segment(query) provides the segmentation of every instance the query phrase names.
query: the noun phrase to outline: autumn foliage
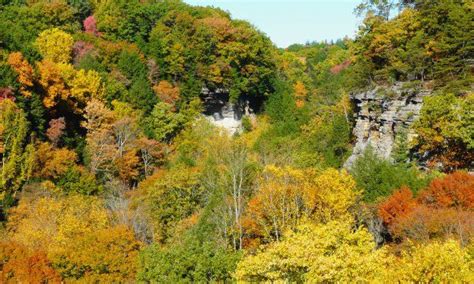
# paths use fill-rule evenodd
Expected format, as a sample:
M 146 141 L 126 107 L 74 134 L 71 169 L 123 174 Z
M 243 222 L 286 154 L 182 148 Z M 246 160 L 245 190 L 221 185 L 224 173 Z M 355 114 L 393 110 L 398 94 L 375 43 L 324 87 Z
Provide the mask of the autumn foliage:
M 22 244 L 16 242 L 3 240 L 0 244 L 0 282 L 5 283 L 15 283 L 19 282 L 28 283 L 61 283 L 61 275 L 55 270 L 54 270 L 50 261 L 44 251 L 36 250 L 32 251 Z
M 362 0 L 359 10 L 368 12 L 355 37 L 328 42 L 311 42 L 279 48 L 264 34 L 247 21 L 234 19 L 229 12 L 211 7 L 191 6 L 184 1 L 40 0 L 4 1 L 0 1 L 0 283 L 229 283 L 238 282 L 323 283 L 474 283 L 474 176 L 461 170 L 472 170 L 474 158 L 474 95 L 472 91 L 472 8 L 469 1 Z M 386 122 L 386 128 L 369 129 L 371 136 L 392 127 L 394 147 L 381 157 L 369 150 L 350 167 L 346 167 L 349 155 L 358 153 L 353 129 L 360 115 L 357 94 L 366 93 L 372 98 L 372 89 L 377 90 L 368 120 L 384 121 L 385 104 L 394 99 L 417 105 L 405 116 Z M 395 85 L 400 92 L 384 92 Z
M 40 33 L 36 41 L 36 45 L 39 51 L 45 60 L 49 60 L 56 63 L 67 63 L 70 61 L 72 53 L 72 48 L 74 41 L 71 35 L 57 28 L 46 30 Z
M 473 207 L 474 183 L 474 176 L 465 172 L 456 172 L 444 177 L 433 180 L 427 188 L 421 192 L 414 198 L 411 192 L 408 188 L 403 188 L 392 195 L 379 205 L 379 215 L 395 237 L 403 239 L 428 240 L 434 238 L 445 238 L 454 237 L 459 239 L 464 242 L 468 242 L 474 235 L 474 224 L 472 221 L 474 217 Z
M 21 278 L 25 277 L 39 277 L 35 279 L 49 279 L 54 282 L 60 281 L 59 275 L 67 279 L 77 279 L 81 278 L 88 281 L 106 280 L 111 282 L 118 281 L 130 281 L 133 277 L 136 267 L 135 259 L 141 244 L 135 238 L 132 232 L 126 227 L 121 225 L 113 226 L 107 212 L 102 206 L 101 201 L 96 198 L 77 195 L 55 199 L 46 197 L 34 199 L 25 198 L 18 207 L 11 211 L 10 222 L 7 227 L 11 241 L 0 246 L 0 253 L 6 264 L 3 268 L 6 278 L 14 272 L 14 279 L 29 279 L 34 282 L 34 278 Z
M 416 205 L 413 195 L 410 189 L 406 187 L 404 187 L 393 194 L 384 202 L 379 205 L 379 216 L 383 219 L 384 223 L 390 226 L 392 224 L 398 219 L 406 216 L 411 213 Z
M 249 202 L 247 214 L 244 218 L 244 225 L 249 235 L 248 243 L 256 243 L 252 238 L 260 238 L 264 241 L 281 239 L 285 232 L 294 228 L 304 219 L 325 223 L 334 220 L 345 220 L 349 218 L 348 211 L 355 202 L 360 193 L 355 190 L 355 181 L 346 173 L 330 169 L 318 174 L 312 170 L 299 170 L 288 167 L 280 168 L 273 166 L 267 166 L 260 184 L 260 188 L 255 195 Z
M 89 16 L 83 21 L 84 29 L 87 33 L 90 33 L 97 36 L 98 35 L 99 35 L 97 28 L 97 24 L 96 20 L 94 16 Z
M 434 208 L 450 208 L 470 210 L 474 210 L 474 176 L 466 172 L 455 172 L 443 178 L 436 179 L 431 182 L 427 189 L 422 192 L 419 197 L 420 202 Z
M 18 75 L 17 81 L 21 84 L 20 91 L 23 95 L 28 97 L 32 94 L 27 90 L 33 86 L 34 72 L 33 68 L 23 56 L 21 52 L 13 52 L 8 57 L 8 63 Z
M 179 87 L 173 85 L 167 81 L 160 81 L 157 85 L 153 87 L 153 89 L 161 101 L 162 101 L 168 104 L 174 105 L 180 98 L 180 92 Z
M 52 119 L 49 123 L 49 127 L 46 132 L 46 135 L 50 141 L 51 141 L 54 146 L 57 146 L 61 137 L 63 134 L 66 127 L 66 125 L 64 117 L 60 117 L 62 118 Z
M 37 67 L 39 72 L 39 83 L 45 91 L 45 95 L 43 99 L 43 103 L 47 108 L 51 108 L 57 105 L 60 99 L 67 101 L 70 95 L 70 90 L 68 89 L 59 69 L 52 61 L 45 60 L 37 63 Z
M 295 85 L 294 86 L 295 95 L 296 99 L 296 103 L 297 107 L 301 107 L 300 108 L 304 106 L 305 102 L 308 92 L 305 86 L 302 81 L 297 81 Z

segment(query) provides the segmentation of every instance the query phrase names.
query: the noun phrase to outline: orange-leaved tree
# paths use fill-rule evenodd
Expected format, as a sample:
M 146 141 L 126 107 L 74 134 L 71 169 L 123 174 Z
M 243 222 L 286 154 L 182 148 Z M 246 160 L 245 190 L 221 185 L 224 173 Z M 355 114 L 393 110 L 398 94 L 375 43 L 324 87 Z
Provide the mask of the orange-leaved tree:
M 455 172 L 442 178 L 435 179 L 430 184 L 420 195 L 418 199 L 424 204 L 437 208 L 450 207 L 454 208 L 471 210 L 474 209 L 474 176 L 466 172 Z
M 32 67 L 28 62 L 23 56 L 21 52 L 12 52 L 8 57 L 7 62 L 18 75 L 17 80 L 20 85 L 20 93 L 26 97 L 31 96 L 31 92 L 27 89 L 33 86 L 34 76 L 34 71 Z
M 54 270 L 45 252 L 40 250 L 31 250 L 18 242 L 4 240 L 0 242 L 0 283 L 61 283 L 61 278 L 58 272 Z
M 380 216 L 386 225 L 390 226 L 399 218 L 405 216 L 411 213 L 416 206 L 416 202 L 411 191 L 408 187 L 403 187 L 399 190 L 394 193 L 387 199 L 379 205 L 378 211 Z

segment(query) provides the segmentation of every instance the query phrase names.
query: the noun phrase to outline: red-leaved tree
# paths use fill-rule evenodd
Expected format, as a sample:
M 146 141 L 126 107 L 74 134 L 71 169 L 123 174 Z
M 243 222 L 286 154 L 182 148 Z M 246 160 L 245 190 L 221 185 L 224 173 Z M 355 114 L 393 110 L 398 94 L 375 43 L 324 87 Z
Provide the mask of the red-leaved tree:
M 96 20 L 94 16 L 89 16 L 83 21 L 84 29 L 87 33 L 90 33 L 97 36 L 98 35 L 99 35 L 97 28 L 97 24 Z
M 378 206 L 378 212 L 384 223 L 393 237 L 397 240 L 404 240 L 408 239 L 422 241 L 427 241 L 431 239 L 436 239 L 457 238 L 463 243 L 468 243 L 474 236 L 474 176 L 464 172 L 455 172 L 444 177 L 433 180 L 428 187 L 421 192 L 417 198 L 413 198 L 411 191 L 405 187 L 393 194 Z

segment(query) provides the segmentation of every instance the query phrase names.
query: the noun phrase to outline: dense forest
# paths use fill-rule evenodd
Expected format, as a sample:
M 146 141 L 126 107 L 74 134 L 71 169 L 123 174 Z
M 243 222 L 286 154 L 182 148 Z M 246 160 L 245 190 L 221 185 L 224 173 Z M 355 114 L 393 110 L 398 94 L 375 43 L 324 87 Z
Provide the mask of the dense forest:
M 190 6 L 178 0 L 53 0 L 0 0 L 0 283 L 114 283 L 265 282 L 375 282 L 474 283 L 474 32 L 474 6 L 471 0 L 365 0 L 356 11 L 363 20 L 354 39 L 297 44 L 281 49 L 248 22 L 232 19 L 229 13 L 216 8 Z M 397 140 L 390 157 L 382 157 L 370 147 L 349 167 L 344 165 L 355 144 L 353 129 L 358 113 L 351 96 L 375 88 L 387 90 L 396 83 L 415 90 L 428 90 L 418 117 Z M 241 130 L 233 134 L 216 126 L 202 114 L 206 108 L 202 90 L 227 97 L 230 105 L 252 101 L 253 113 L 243 115 Z M 394 96 L 388 91 L 378 94 L 388 101 Z

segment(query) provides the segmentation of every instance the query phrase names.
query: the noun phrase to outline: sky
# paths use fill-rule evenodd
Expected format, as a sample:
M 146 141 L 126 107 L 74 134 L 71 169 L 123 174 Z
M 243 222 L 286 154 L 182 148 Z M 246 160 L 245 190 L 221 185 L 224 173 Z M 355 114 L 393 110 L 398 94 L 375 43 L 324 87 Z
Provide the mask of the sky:
M 230 12 L 233 18 L 247 20 L 255 26 L 261 31 L 267 34 L 278 47 L 286 47 L 294 43 L 304 43 L 313 41 L 336 40 L 345 36 L 353 37 L 360 21 L 353 13 L 354 9 L 362 0 L 245 0 L 183 0 L 191 5 L 210 6 L 218 7 Z

